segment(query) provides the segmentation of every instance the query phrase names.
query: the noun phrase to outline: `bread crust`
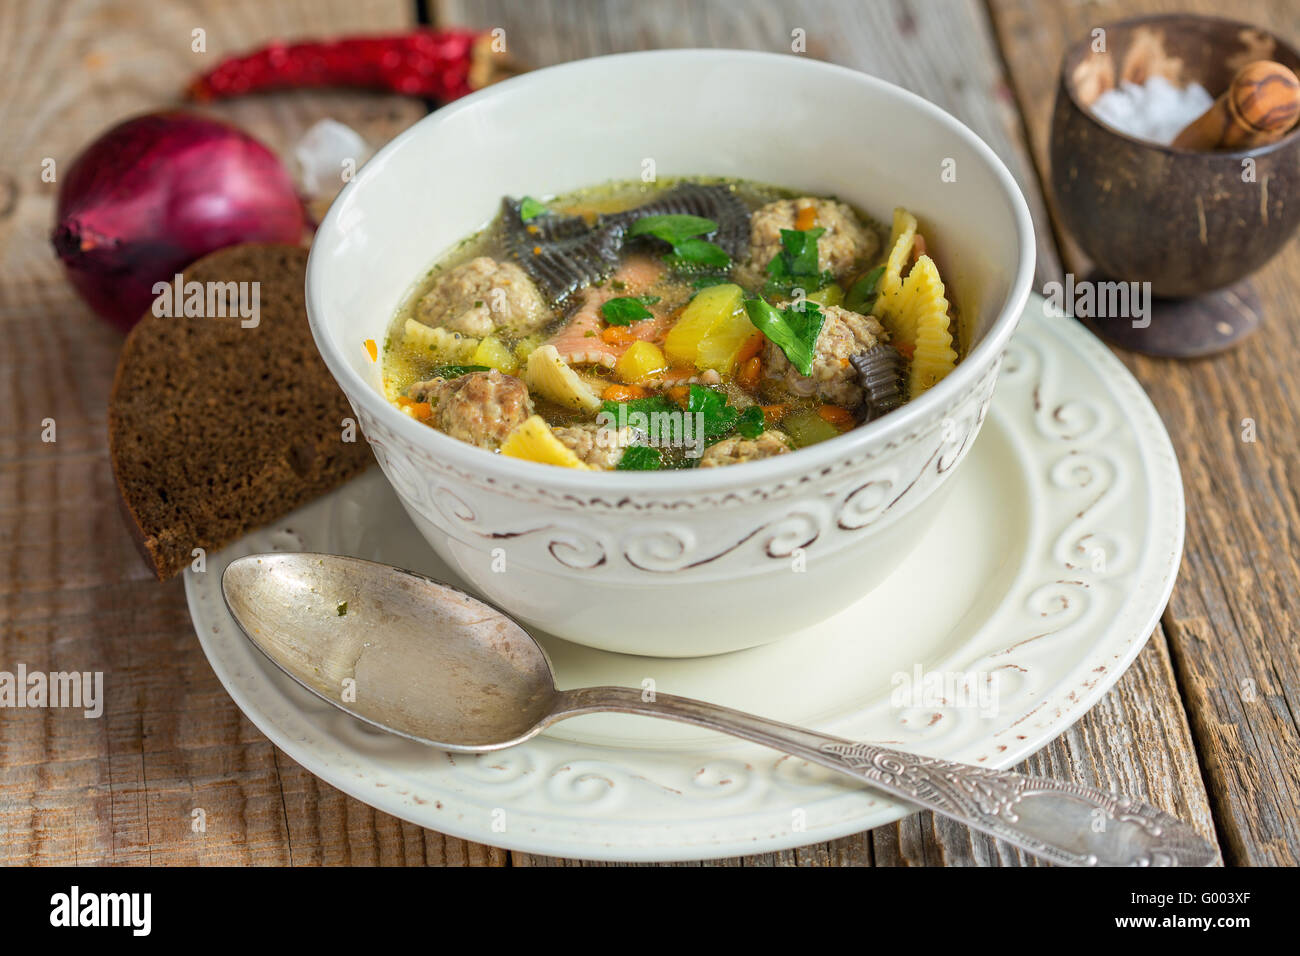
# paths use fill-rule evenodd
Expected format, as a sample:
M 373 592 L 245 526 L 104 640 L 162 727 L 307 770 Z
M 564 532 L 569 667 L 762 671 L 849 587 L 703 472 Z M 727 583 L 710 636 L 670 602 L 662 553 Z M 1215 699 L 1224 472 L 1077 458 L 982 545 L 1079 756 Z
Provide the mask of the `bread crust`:
M 344 419 L 353 417 L 349 403 L 330 375 L 313 344 L 305 312 L 304 290 L 307 249 L 289 245 L 247 244 L 216 251 L 185 270 L 184 283 L 258 283 L 258 323 L 244 328 L 237 310 L 230 316 L 167 317 L 149 313 L 130 331 L 119 357 L 108 405 L 109 452 L 115 480 L 133 540 L 159 580 L 167 580 L 192 562 L 195 547 L 209 553 L 280 517 L 363 471 L 374 459 L 358 428 L 350 441 L 344 440 Z

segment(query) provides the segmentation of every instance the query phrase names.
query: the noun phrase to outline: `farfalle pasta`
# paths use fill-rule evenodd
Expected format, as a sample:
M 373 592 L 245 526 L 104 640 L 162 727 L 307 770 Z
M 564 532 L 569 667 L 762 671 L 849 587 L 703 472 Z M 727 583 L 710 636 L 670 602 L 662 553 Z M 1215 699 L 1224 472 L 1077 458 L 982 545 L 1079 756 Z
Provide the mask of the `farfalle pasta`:
M 680 180 L 648 188 L 640 182 L 601 187 L 546 201 L 505 197 L 498 220 L 438 264 L 399 312 L 385 347 L 384 384 L 391 401 L 416 420 L 493 453 L 575 470 L 652 470 L 726 466 L 783 455 L 838 436 L 889 414 L 937 384 L 960 360 L 950 297 L 913 213 L 898 207 L 887 243 L 875 223 L 843 202 L 740 181 Z

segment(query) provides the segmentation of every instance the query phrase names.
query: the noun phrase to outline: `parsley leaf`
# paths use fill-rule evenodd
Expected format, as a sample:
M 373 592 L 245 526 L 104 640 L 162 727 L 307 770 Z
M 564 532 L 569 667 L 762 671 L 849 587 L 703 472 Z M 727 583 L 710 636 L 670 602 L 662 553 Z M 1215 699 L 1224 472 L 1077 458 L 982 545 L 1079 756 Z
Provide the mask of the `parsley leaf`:
M 729 405 L 724 393 L 699 385 L 690 385 L 687 413 L 700 413 L 702 417 L 704 437 L 707 442 L 718 441 L 734 428 L 740 413 L 734 406 Z
M 540 215 L 545 214 L 550 212 L 547 206 L 532 197 L 526 196 L 521 200 L 519 212 L 521 221 L 526 222 Z
M 634 445 L 626 448 L 623 455 L 618 464 L 616 470 L 658 470 L 664 465 L 659 450 L 648 446 Z
M 781 230 L 782 249 L 772 259 L 766 268 L 769 278 L 764 288 L 764 294 L 770 296 L 790 296 L 797 287 L 809 292 L 814 292 L 833 281 L 833 276 L 827 271 L 819 270 L 817 240 L 826 230 L 819 227 L 808 230 Z
M 628 231 L 627 236 L 632 237 L 649 235 L 672 245 L 672 251 L 664 257 L 668 265 L 676 271 L 692 271 L 730 269 L 731 259 L 725 250 L 713 243 L 698 237 L 716 232 L 718 225 L 714 220 L 691 215 L 665 214 L 648 216 L 638 219 Z
M 670 267 L 678 271 L 684 271 L 706 269 L 728 269 L 732 261 L 725 250 L 713 243 L 697 238 L 688 238 L 674 245 L 673 252 L 664 258 Z
M 779 310 L 758 297 L 745 300 L 745 308 L 750 320 L 765 336 L 779 347 L 793 365 L 805 376 L 810 376 L 816 343 L 825 318 L 815 302 L 804 300 L 802 310 L 791 307 Z
M 691 385 L 687 408 L 688 413 L 701 413 L 704 437 L 707 444 L 713 444 L 737 430 L 745 438 L 755 438 L 765 430 L 766 424 L 761 407 L 754 405 L 741 410 L 730 404 L 724 392 L 699 385 Z
M 737 420 L 737 430 L 744 438 L 755 439 L 766 430 L 766 419 L 761 407 L 753 404 L 742 411 Z
M 431 379 L 434 377 L 448 379 L 454 379 L 474 372 L 489 371 L 489 367 L 480 365 L 448 365 L 435 368 L 430 375 Z
M 765 429 L 765 420 L 760 406 L 752 406 L 742 411 L 728 403 L 726 393 L 720 390 L 694 384 L 689 387 L 685 412 L 689 415 L 699 414 L 705 444 L 713 444 L 739 429 L 743 436 L 749 438 L 757 437 Z M 655 395 L 623 402 L 608 400 L 602 403 L 602 411 L 612 417 L 608 427 L 617 427 L 621 407 L 628 416 L 638 411 L 649 416 L 659 413 L 681 414 L 683 408 L 662 395 Z M 642 446 L 632 446 L 626 449 L 620 469 L 644 470 L 662 465 L 664 459 L 655 452 L 659 465 L 646 465 L 635 463 L 640 459 L 649 460 Z M 690 467 L 694 464 L 689 462 L 673 467 Z
M 623 296 L 610 299 L 603 303 L 600 310 L 603 318 L 607 324 L 625 326 L 637 321 L 653 317 L 653 313 L 646 307 L 660 301 L 659 296 Z
M 619 415 L 620 406 L 625 406 L 629 415 L 634 412 L 640 412 L 648 415 L 657 412 L 668 412 L 681 411 L 678 406 L 662 395 L 653 395 L 645 398 L 632 399 L 625 402 L 606 400 L 602 403 L 602 411 L 616 417 Z
M 666 214 L 646 216 L 637 220 L 628 231 L 628 235 L 633 237 L 647 235 L 660 239 L 674 246 L 687 239 L 711 233 L 717 229 L 717 223 L 707 218 L 689 215 Z
M 885 270 L 885 266 L 881 265 L 876 267 L 856 281 L 849 290 L 845 298 L 844 307 L 850 310 L 863 314 L 869 314 L 875 304 L 879 291 L 879 281 Z

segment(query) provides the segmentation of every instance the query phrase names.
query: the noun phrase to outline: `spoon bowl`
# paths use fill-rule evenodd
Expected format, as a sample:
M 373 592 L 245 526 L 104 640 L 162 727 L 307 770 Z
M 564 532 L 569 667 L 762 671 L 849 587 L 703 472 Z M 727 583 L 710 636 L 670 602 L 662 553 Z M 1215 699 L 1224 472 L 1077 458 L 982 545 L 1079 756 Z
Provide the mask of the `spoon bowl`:
M 698 700 L 616 686 L 557 690 L 549 658 L 527 631 L 497 609 L 458 590 L 409 571 L 355 558 L 309 553 L 249 555 L 229 563 L 222 577 L 224 599 L 240 628 L 269 659 L 305 688 L 351 715 L 383 729 L 447 751 L 484 752 L 520 744 L 559 720 L 586 713 L 619 712 L 679 721 L 739 737 L 828 768 L 878 790 L 958 820 L 1056 862 L 1075 865 L 1205 865 L 1216 860 L 1216 850 L 1185 823 L 1148 805 L 1086 786 L 955 763 L 832 736 Z
M 309 553 L 253 554 L 230 562 L 222 578 L 223 594 L 232 615 L 253 644 L 295 681 L 355 717 L 389 731 L 444 750 L 477 752 L 513 746 L 541 732 L 558 698 L 550 663 L 542 647 L 521 627 L 498 610 L 458 590 L 414 573 L 355 558 Z

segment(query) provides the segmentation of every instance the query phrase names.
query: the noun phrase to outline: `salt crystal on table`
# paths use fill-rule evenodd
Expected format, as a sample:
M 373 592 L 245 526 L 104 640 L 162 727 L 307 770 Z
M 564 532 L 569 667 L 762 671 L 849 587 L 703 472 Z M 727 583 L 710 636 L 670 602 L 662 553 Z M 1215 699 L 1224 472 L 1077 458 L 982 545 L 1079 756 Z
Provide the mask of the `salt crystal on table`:
M 349 126 L 332 119 L 322 119 L 312 126 L 293 147 L 299 167 L 301 184 L 308 196 L 330 200 L 371 154 L 371 150 L 363 138 Z
M 1128 135 L 1163 145 L 1169 145 L 1185 127 L 1198 118 L 1213 105 L 1214 99 L 1201 85 L 1194 83 L 1182 88 L 1175 87 L 1163 76 L 1151 75 L 1143 85 L 1122 81 L 1120 86 L 1102 93 L 1092 105 L 1092 112 L 1103 121 Z

